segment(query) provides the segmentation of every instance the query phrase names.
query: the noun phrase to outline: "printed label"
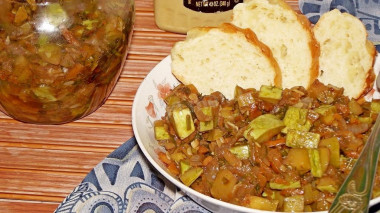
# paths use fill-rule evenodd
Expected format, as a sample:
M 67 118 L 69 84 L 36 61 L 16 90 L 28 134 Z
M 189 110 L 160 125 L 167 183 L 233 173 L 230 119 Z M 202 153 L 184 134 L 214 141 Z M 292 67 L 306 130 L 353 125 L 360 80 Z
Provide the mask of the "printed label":
M 232 10 L 235 5 L 244 1 L 242 0 L 184 0 L 184 6 L 189 9 L 194 11 L 208 13 L 222 12 Z

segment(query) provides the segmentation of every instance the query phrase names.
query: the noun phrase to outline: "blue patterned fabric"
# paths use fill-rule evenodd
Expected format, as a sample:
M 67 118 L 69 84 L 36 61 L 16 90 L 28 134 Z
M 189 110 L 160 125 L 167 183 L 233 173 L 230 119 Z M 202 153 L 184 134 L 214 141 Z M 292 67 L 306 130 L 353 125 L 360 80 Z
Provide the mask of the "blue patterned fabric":
M 306 15 L 311 22 L 315 24 L 319 19 L 322 14 L 329 11 L 334 9 L 338 9 L 342 12 L 347 12 L 357 17 L 362 21 L 366 28 L 368 32 L 368 39 L 372 41 L 376 46 L 377 51 L 380 52 L 380 0 L 299 0 L 299 7 L 301 12 Z
M 93 169 L 84 179 L 80 185 L 76 187 L 73 191 L 59 206 L 55 212 L 60 213 L 126 213 L 124 212 L 133 213 L 153 212 L 160 213 L 208 213 L 210 212 L 200 206 L 180 191 L 172 184 L 168 182 L 155 171 L 144 156 L 133 137 L 113 152 Z
M 144 156 L 133 137 L 113 152 L 105 159 L 96 166 L 61 204 L 60 204 L 54 213 L 143 213 L 147 212 L 164 213 L 211 213 L 196 203 L 172 184 L 168 182 L 162 177 L 158 176 L 158 172 L 152 167 Z M 371 207 L 369 212 L 374 213 L 379 213 L 380 204 Z

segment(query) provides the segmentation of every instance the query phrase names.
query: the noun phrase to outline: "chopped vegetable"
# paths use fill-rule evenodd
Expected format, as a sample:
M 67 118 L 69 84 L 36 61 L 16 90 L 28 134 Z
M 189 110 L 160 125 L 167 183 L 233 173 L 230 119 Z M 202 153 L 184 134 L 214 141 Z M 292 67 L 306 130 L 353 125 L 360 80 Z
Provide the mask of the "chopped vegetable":
M 200 121 L 199 127 L 199 131 L 203 132 L 206 131 L 212 130 L 214 127 L 214 121 L 212 120 L 208 120 L 210 121 Z M 201 109 L 202 113 L 206 116 L 210 116 L 211 117 L 213 116 L 212 112 L 212 108 L 210 107 L 202 107 Z
M 185 89 L 191 85 L 180 85 L 172 90 L 165 100 L 174 100 L 167 108 L 167 113 L 161 120 L 169 126 L 170 139 L 158 142 L 166 149 L 171 159 L 161 159 L 171 172 L 182 180 L 184 175 L 195 168 L 202 168 L 201 174 L 184 180 L 193 189 L 217 199 L 246 207 L 270 211 L 318 211 L 327 210 L 344 179 L 350 170 L 371 130 L 372 122 L 370 102 L 349 100 L 340 89 L 319 84 L 313 86 L 319 87 L 306 90 L 301 86 L 281 91 L 281 99 L 269 102 L 263 95 L 263 88 L 259 91 L 250 88 L 246 89 L 237 86 L 235 90 L 235 99 L 227 100 L 218 92 L 208 95 L 199 95 L 196 89 Z M 171 110 L 180 104 L 192 118 L 196 129 L 186 138 L 181 139 L 175 130 L 177 128 L 171 117 Z M 209 130 L 200 127 L 201 122 L 213 121 L 213 128 Z M 375 181 L 375 189 L 380 189 L 380 181 Z M 361 120 L 369 120 L 365 124 Z M 317 94 L 322 90 L 324 94 Z
M 244 159 L 248 159 L 249 157 L 250 152 L 249 151 L 249 145 L 245 144 L 243 145 L 237 145 L 233 147 L 232 147 L 229 149 L 231 153 L 235 154 L 238 158 L 243 160 Z
M 284 212 L 303 212 L 304 210 L 304 197 L 301 195 L 293 195 L 295 196 L 287 197 L 284 200 Z
M 340 164 L 340 147 L 339 142 L 337 137 L 330 137 L 332 138 L 327 138 L 320 141 L 319 146 L 320 147 L 325 147 L 329 149 L 330 153 L 330 162 L 334 167 L 339 168 Z
M 291 129 L 289 129 L 287 134 L 286 143 L 287 146 L 295 148 L 308 148 L 312 149 L 314 148 L 318 148 L 318 144 L 320 140 L 320 135 L 316 133 L 302 131 Z
M 259 98 L 260 98 L 267 101 L 273 103 L 277 103 L 280 99 L 281 101 L 282 95 L 282 90 L 279 88 L 272 86 L 268 86 L 264 85 L 260 87 Z
M 321 177 L 323 173 L 319 154 L 319 150 L 317 149 L 308 149 L 309 156 L 311 168 L 311 174 L 315 177 Z
M 300 188 L 301 186 L 301 185 L 300 181 L 295 181 L 297 182 L 293 182 L 289 184 L 284 184 L 272 182 L 269 183 L 270 188 L 273 189 L 281 190 L 284 189 L 291 189 Z
M 244 137 L 247 139 L 252 139 L 260 143 L 270 140 L 273 136 L 279 133 L 284 127 L 285 126 L 283 122 L 275 116 L 271 114 L 267 114 L 259 116 L 252 121 L 250 123 L 247 130 L 244 133 Z
M 184 161 L 180 161 L 180 169 L 181 175 L 182 175 L 191 168 L 191 165 L 188 163 Z
M 363 109 L 359 103 L 355 100 L 351 99 L 353 100 L 350 100 L 349 105 L 348 104 L 351 113 L 355 115 L 359 115 L 363 113 Z
M 290 149 L 286 158 L 286 162 L 300 172 L 301 174 L 306 172 L 310 170 L 311 168 L 311 166 L 308 151 L 307 149 L 299 148 L 293 148 L 291 149 Z
M 244 93 L 238 96 L 237 101 L 240 108 L 241 108 L 249 106 L 254 103 L 254 99 L 252 93 L 248 92 L 246 93 Z
M 324 177 L 320 178 L 318 183 L 316 187 L 319 190 L 323 192 L 325 192 L 336 193 L 339 189 L 336 182 L 333 178 L 329 177 Z
M 24 6 L 20 6 L 17 11 L 15 17 L 14 21 L 16 25 L 20 25 L 25 21 L 28 19 L 28 15 L 26 10 Z
M 154 122 L 154 131 L 156 140 L 165 140 L 170 139 L 170 135 L 168 131 L 168 125 L 164 122 L 160 120 L 158 120 Z
M 306 109 L 299 108 L 290 106 L 286 112 L 284 119 L 284 124 L 286 125 L 286 129 L 285 133 L 286 133 L 288 129 L 292 129 L 302 131 L 309 131 L 310 128 L 312 124 L 307 120 L 308 110 Z
M 319 153 L 320 161 L 321 166 L 322 174 L 327 170 L 328 166 L 330 163 L 330 150 L 328 148 L 324 147 L 319 147 L 321 148 L 318 148 Z
M 222 170 L 217 173 L 215 180 L 212 184 L 210 191 L 214 198 L 221 199 L 221 200 L 228 201 L 232 199 L 233 197 L 233 190 L 237 182 L 237 178 L 233 175 L 231 171 L 227 170 Z
M 326 124 L 329 125 L 331 125 L 334 120 L 334 114 L 335 114 L 337 109 L 336 108 L 334 105 L 322 105 L 314 110 L 322 116 L 321 120 Z
M 195 128 L 191 112 L 189 108 L 185 105 L 181 104 L 174 104 L 176 105 L 172 105 L 170 110 L 168 111 L 170 119 L 174 125 L 174 128 L 178 136 L 182 139 L 186 138 L 187 137 L 195 131 Z
M 266 199 L 261 197 L 255 196 L 249 196 L 248 199 L 248 207 L 261 210 L 272 211 L 276 211 L 279 202 L 278 200 L 274 200 Z
M 198 167 L 195 167 L 187 169 L 184 173 L 179 176 L 180 180 L 187 186 L 189 186 L 203 173 L 203 169 Z

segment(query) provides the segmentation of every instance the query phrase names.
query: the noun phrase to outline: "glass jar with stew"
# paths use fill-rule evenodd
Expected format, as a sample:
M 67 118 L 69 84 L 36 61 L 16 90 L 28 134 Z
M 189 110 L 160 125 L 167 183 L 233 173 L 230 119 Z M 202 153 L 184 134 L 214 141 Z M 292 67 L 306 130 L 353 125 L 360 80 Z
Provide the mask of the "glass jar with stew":
M 179 33 L 186 33 L 190 29 L 194 27 L 203 26 L 217 26 L 222 23 L 226 22 L 230 22 L 232 18 L 232 10 L 234 6 L 245 1 L 246 0 L 154 0 L 155 20 L 158 27 L 164 30 Z
M 70 122 L 88 115 L 93 112 L 103 104 L 113 89 L 120 75 L 127 52 L 131 37 L 135 13 L 133 0 L 2 0 L 0 6 L 0 110 L 12 117 L 23 122 L 43 124 L 60 124 Z

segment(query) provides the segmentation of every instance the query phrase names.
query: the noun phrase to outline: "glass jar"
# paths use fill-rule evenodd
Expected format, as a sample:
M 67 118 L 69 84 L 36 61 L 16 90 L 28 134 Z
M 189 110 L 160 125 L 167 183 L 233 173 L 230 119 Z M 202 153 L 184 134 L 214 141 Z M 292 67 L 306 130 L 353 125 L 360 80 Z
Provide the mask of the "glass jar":
M 103 104 L 110 94 L 119 78 L 131 39 L 135 14 L 134 0 L 2 0 L 0 4 L 0 69 L 0 110 L 12 117 L 23 122 L 42 124 L 60 124 L 70 122 L 88 115 L 93 112 Z
M 236 4 L 244 2 L 243 0 L 155 0 L 154 3 L 155 20 L 156 24 L 160 29 L 172 32 L 181 33 L 186 33 L 190 29 L 194 27 L 203 26 L 217 26 L 225 22 L 230 22 L 232 18 L 232 9 Z

